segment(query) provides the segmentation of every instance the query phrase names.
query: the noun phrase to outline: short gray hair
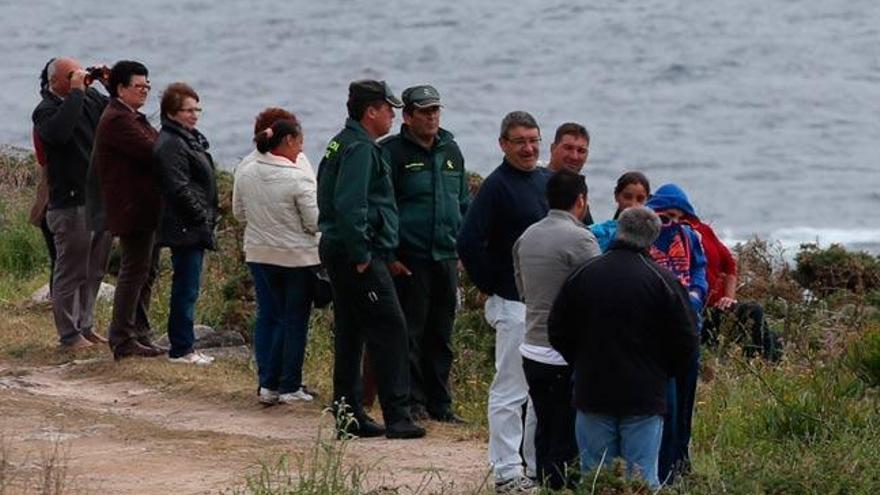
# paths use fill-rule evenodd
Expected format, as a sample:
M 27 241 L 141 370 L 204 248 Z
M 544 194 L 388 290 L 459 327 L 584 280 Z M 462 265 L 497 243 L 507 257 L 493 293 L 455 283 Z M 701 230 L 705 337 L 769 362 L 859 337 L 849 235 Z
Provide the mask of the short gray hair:
M 500 133 L 500 138 L 506 138 L 510 129 L 514 127 L 523 127 L 531 129 L 540 129 L 534 117 L 526 111 L 512 111 L 505 116 L 501 122 Z
M 626 208 L 621 214 L 618 220 L 618 226 L 615 239 L 634 246 L 640 249 L 645 249 L 652 245 L 660 233 L 661 225 L 661 221 L 656 213 L 652 210 L 641 206 Z

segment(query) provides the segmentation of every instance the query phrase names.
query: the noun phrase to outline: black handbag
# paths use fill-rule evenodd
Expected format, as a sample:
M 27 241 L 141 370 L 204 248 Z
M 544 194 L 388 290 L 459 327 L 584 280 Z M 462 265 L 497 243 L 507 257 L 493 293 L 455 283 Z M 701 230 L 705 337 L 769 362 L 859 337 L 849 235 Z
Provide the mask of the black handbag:
M 313 280 L 313 304 L 315 308 L 326 308 L 332 301 L 332 290 L 329 277 L 325 269 L 320 265 L 312 268 Z

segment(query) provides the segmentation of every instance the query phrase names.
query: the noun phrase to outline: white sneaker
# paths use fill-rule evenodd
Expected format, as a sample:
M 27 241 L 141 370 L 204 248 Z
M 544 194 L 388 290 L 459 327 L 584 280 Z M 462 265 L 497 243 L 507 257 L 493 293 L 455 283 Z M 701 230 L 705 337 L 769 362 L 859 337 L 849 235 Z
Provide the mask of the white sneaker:
M 312 401 L 314 397 L 306 392 L 301 386 L 297 391 L 290 393 L 286 393 L 282 394 L 277 398 L 280 403 L 290 404 L 299 401 L 303 401 L 307 402 Z
M 506 480 L 499 480 L 495 482 L 495 493 L 502 494 L 529 494 L 538 493 L 539 487 L 535 481 L 525 476 L 520 475 Z
M 261 404 L 268 405 L 273 405 L 279 402 L 279 393 L 275 390 L 260 387 L 258 391 L 258 400 Z
M 183 364 L 192 364 L 196 365 L 203 366 L 211 364 L 212 360 L 207 360 L 204 356 L 196 352 L 193 352 L 180 357 L 174 358 L 169 357 L 168 361 L 172 363 Z
M 215 358 L 198 350 L 195 350 L 194 353 L 198 355 L 204 360 L 208 361 L 210 363 L 214 362 Z

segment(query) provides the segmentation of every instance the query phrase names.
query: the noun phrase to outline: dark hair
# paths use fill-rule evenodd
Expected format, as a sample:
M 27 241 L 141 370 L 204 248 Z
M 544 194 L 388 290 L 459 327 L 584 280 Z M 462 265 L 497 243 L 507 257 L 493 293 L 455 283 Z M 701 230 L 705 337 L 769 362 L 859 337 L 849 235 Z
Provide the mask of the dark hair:
M 266 129 L 257 133 L 254 139 L 259 152 L 264 153 L 277 147 L 282 142 L 283 138 L 289 135 L 296 137 L 301 134 L 301 129 L 300 124 L 292 120 L 283 119 L 275 121 L 270 127 L 271 133 Z
M 188 84 L 181 82 L 176 82 L 168 85 L 163 92 L 160 105 L 160 109 L 162 116 L 166 116 L 173 115 L 181 109 L 185 98 L 190 97 L 199 102 L 199 96 Z
M 367 108 L 379 108 L 384 104 L 388 104 L 383 96 L 378 96 L 373 99 L 349 98 L 347 102 L 347 108 L 349 117 L 354 120 L 359 121 L 361 120 L 366 112 Z
M 108 83 L 108 91 L 111 97 L 118 97 L 118 85 L 128 86 L 131 82 L 133 76 L 138 75 L 148 77 L 149 73 L 147 68 L 141 62 L 126 60 L 122 60 L 114 64 L 110 71 Z
M 514 127 L 524 127 L 530 129 L 540 129 L 536 121 L 532 115 L 524 111 L 514 111 L 507 114 L 502 120 L 500 130 L 500 137 L 506 139 L 509 131 Z
M 625 173 L 618 178 L 614 191 L 615 196 L 619 194 L 629 185 L 634 184 L 639 184 L 643 186 L 647 195 L 651 194 L 650 184 L 647 178 L 642 172 L 635 171 Z
M 572 122 L 567 122 L 559 126 L 556 131 L 554 139 L 554 144 L 558 144 L 565 135 L 570 135 L 578 137 L 582 137 L 586 139 L 589 144 L 590 136 L 588 130 L 583 125 Z
M 549 179 L 546 186 L 546 195 L 550 209 L 568 210 L 572 208 L 580 195 L 587 196 L 587 187 L 584 176 L 565 169 L 563 169 L 553 174 Z
M 299 122 L 294 114 L 280 107 L 268 107 L 258 114 L 255 120 L 254 129 L 254 136 L 269 127 L 279 120 L 289 120 L 298 124 Z
M 48 74 L 50 65 L 57 59 L 53 57 L 47 61 L 40 73 L 40 89 L 41 93 L 49 90 L 49 83 L 50 83 Z

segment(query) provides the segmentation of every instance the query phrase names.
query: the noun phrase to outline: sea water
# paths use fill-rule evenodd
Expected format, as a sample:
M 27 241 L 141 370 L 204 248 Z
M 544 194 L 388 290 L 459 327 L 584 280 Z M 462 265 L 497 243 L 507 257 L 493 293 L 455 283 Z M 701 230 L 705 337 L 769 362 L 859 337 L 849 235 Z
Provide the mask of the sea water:
M 144 110 L 157 125 L 160 89 L 172 81 L 187 81 L 199 92 L 204 112 L 199 124 L 218 163 L 229 169 L 250 151 L 254 116 L 267 105 L 291 108 L 303 122 L 307 153 L 317 167 L 327 141 L 344 124 L 347 84 L 355 78 L 385 78 L 397 92 L 413 84 L 431 83 L 442 93 L 442 124 L 456 135 L 470 169 L 486 175 L 501 162 L 497 141 L 500 119 L 512 109 L 534 113 L 543 130 L 542 157 L 546 161 L 554 129 L 565 120 L 585 123 L 592 135 L 587 175 L 594 218 L 601 220 L 613 214 L 612 184 L 624 170 L 642 170 L 655 186 L 674 181 L 687 190 L 699 214 L 731 242 L 757 235 L 794 246 L 803 241 L 840 242 L 850 247 L 880 252 L 880 118 L 880 4 L 874 0 L 778 0 L 551 2 L 541 0 L 448 2 L 386 1 L 172 1 L 0 0 L 0 77 L 0 143 L 29 146 L 30 113 L 38 101 L 37 73 L 49 57 L 70 54 L 87 65 L 127 58 L 143 61 L 150 69 L 154 90 Z

